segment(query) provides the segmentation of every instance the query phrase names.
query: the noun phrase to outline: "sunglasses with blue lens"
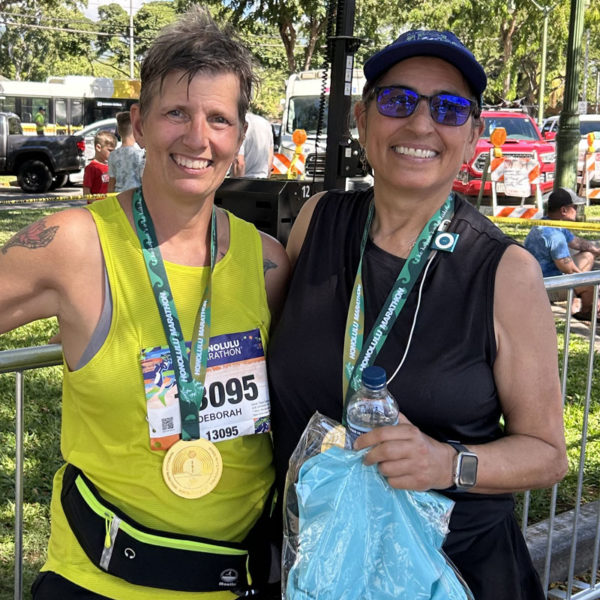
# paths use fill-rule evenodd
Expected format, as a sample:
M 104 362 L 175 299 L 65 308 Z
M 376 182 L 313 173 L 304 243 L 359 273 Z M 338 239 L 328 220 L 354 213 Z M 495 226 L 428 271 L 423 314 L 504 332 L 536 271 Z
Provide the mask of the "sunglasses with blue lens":
M 374 93 L 378 112 L 385 116 L 395 118 L 405 118 L 414 113 L 421 99 L 428 101 L 431 116 L 436 123 L 449 126 L 461 126 L 466 122 L 476 106 L 476 102 L 458 95 L 443 93 L 435 94 L 431 96 L 422 95 L 407 87 L 395 85 L 374 87 Z

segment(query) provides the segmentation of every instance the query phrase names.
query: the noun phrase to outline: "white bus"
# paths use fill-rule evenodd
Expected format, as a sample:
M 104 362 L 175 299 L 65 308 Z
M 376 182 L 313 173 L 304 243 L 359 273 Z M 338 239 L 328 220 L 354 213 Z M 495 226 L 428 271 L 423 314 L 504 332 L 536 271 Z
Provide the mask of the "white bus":
M 14 112 L 20 116 L 24 134 L 34 135 L 36 131 L 34 117 L 40 107 L 44 108 L 46 112 L 45 134 L 50 135 L 75 133 L 86 125 L 96 121 L 112 117 L 118 112 L 128 109 L 139 98 L 140 84 L 139 80 L 100 78 L 85 76 L 49 77 L 46 82 L 33 82 L 6 80 L 0 80 L 0 112 Z

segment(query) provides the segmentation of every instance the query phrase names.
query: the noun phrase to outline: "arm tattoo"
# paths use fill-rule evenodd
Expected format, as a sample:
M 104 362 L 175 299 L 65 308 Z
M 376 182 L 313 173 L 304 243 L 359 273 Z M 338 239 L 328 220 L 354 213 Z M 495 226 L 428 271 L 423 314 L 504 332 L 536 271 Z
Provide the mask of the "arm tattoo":
M 598 246 L 597 242 L 587 240 L 577 237 L 576 237 L 570 242 L 569 246 L 579 251 L 583 251 L 598 252 Z
M 573 263 L 572 257 L 568 256 L 557 260 L 562 264 L 565 265 L 565 266 L 570 263 Z
M 15 246 L 20 246 L 31 249 L 42 248 L 48 246 L 53 239 L 59 226 L 46 227 L 46 218 L 42 219 L 28 226 L 13 236 L 2 248 L 2 253 L 6 254 L 9 248 Z
M 263 270 L 264 274 L 266 274 L 268 270 L 277 268 L 279 266 L 276 264 L 268 259 L 264 259 L 263 264 Z

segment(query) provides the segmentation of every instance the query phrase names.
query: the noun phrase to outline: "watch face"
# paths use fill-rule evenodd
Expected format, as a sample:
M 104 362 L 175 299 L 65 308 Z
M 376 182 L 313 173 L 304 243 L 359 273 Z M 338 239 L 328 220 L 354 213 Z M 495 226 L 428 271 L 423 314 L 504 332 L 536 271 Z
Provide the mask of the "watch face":
M 458 476 L 458 485 L 462 487 L 470 487 L 474 486 L 476 482 L 477 468 L 478 461 L 477 456 L 462 453 L 459 455 Z

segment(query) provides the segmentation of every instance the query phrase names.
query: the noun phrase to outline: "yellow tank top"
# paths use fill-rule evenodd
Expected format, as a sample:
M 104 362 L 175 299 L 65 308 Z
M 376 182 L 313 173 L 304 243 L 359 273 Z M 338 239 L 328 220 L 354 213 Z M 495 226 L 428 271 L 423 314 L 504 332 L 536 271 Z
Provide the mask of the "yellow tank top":
M 71 372 L 64 366 L 61 448 L 65 460 L 83 470 L 104 498 L 115 505 L 136 521 L 150 528 L 225 541 L 242 541 L 260 515 L 274 478 L 271 441 L 268 434 L 250 435 L 219 443 L 218 447 L 223 460 L 223 474 L 216 488 L 205 497 L 195 500 L 180 498 L 167 488 L 162 478 L 163 451 L 151 450 L 140 356 L 141 349 L 166 345 L 166 339 L 150 285 L 138 239 L 116 199 L 108 198 L 88 206 L 95 220 L 105 260 L 113 302 L 113 314 L 107 338 L 92 359 L 80 369 Z M 230 246 L 226 254 L 215 266 L 213 277 L 211 336 L 259 329 L 266 349 L 270 317 L 265 290 L 260 237 L 254 226 L 229 214 Z M 59 501 L 64 467 L 55 476 L 51 509 L 52 520 L 47 562 L 42 569 L 53 571 L 87 589 L 111 598 L 133 600 L 201 598 L 205 600 L 222 600 L 234 598 L 230 592 L 202 593 L 177 592 L 137 586 L 103 572 L 91 564 L 70 529 Z M 189 267 L 166 262 L 165 266 L 185 338 L 190 340 L 199 303 L 209 272 L 209 267 Z

